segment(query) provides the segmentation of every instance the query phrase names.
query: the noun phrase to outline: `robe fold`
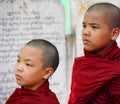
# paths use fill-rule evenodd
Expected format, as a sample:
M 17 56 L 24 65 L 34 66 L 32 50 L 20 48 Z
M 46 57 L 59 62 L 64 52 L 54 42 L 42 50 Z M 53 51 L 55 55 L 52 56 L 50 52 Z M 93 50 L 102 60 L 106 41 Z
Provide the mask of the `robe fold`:
M 17 88 L 7 101 L 6 104 L 60 104 L 58 101 L 58 100 L 55 94 L 52 92 L 51 91 L 49 88 L 49 83 L 47 80 L 45 83 L 36 90 L 35 91 L 27 89 L 21 88 Z
M 106 50 L 100 55 L 96 54 L 97 53 L 92 53 L 85 51 L 84 50 L 85 56 L 76 58 L 75 59 L 73 67 L 72 77 L 71 90 L 70 96 L 68 104 L 120 104 L 120 48 L 118 47 L 116 41 L 112 46 L 112 47 Z

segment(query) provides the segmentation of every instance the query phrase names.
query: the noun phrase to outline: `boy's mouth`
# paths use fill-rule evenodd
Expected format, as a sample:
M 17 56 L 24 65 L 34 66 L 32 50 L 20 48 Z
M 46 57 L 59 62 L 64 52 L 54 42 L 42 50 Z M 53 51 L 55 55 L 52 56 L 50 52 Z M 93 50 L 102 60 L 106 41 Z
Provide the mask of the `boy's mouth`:
M 83 43 L 86 44 L 90 41 L 87 39 L 83 39 Z
M 22 78 L 19 74 L 15 74 L 16 79 L 21 79 Z

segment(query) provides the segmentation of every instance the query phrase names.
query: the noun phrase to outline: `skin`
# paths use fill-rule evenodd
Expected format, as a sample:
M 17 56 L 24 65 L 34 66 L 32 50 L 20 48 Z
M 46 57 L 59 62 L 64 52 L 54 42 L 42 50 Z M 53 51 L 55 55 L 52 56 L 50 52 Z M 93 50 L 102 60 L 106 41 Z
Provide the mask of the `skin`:
M 117 37 L 119 33 L 119 28 L 117 28 L 111 29 L 109 25 L 107 24 L 105 20 L 104 13 L 95 11 L 91 11 L 93 12 L 86 12 L 85 16 L 84 17 L 83 23 L 82 36 L 84 47 L 84 49 L 90 52 L 95 52 L 100 54 L 103 53 L 105 49 L 109 48 L 112 44 L 114 40 L 116 40 Z
M 53 68 L 49 67 L 45 68 L 44 66 L 43 68 L 43 63 L 40 59 L 42 58 L 43 52 L 39 49 L 32 47 L 28 46 L 24 46 L 21 50 L 18 56 L 18 59 L 16 64 L 15 69 L 16 82 L 20 85 L 26 89 L 36 90 L 36 89 L 44 83 L 47 78 L 48 80 L 48 78 L 53 72 Z

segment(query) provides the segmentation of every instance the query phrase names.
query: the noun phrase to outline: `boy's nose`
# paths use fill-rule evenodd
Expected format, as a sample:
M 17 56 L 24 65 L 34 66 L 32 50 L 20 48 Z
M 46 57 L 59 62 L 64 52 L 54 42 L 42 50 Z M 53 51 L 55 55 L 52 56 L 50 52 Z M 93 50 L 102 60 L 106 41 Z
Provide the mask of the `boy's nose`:
M 83 29 L 82 34 L 88 36 L 90 36 L 90 29 L 87 27 Z
M 23 67 L 22 62 L 20 65 L 20 62 L 17 66 L 16 64 L 16 70 L 21 71 L 23 71 Z

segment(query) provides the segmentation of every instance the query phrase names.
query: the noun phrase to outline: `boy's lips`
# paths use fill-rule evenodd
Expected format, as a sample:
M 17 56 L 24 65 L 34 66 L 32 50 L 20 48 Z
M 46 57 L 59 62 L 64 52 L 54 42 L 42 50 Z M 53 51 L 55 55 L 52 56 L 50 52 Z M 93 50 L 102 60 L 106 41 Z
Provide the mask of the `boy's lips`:
M 19 74 L 15 74 L 16 79 L 21 79 L 22 78 Z
M 90 41 L 87 39 L 83 39 L 83 43 L 86 44 Z

